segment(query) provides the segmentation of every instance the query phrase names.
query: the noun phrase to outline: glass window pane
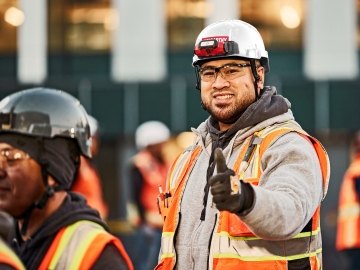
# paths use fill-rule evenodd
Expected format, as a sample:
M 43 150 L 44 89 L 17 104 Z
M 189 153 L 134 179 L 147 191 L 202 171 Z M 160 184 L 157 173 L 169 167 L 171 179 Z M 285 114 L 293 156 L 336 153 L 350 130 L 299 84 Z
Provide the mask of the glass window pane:
M 174 51 L 185 48 L 193 48 L 195 40 L 198 34 L 204 26 L 204 19 L 207 15 L 207 6 L 206 1 L 202 0 L 167 0 L 167 13 L 168 41 L 168 45 L 170 50 Z
M 110 7 L 110 0 L 91 0 L 75 1 L 68 0 L 64 1 L 49 1 L 49 46 L 51 52 L 58 52 L 60 51 L 80 53 L 87 53 L 109 51 L 111 42 L 110 35 L 112 19 L 114 18 L 114 13 Z
M 241 0 L 240 10 L 241 19 L 250 23 L 258 29 L 264 40 L 266 47 L 273 48 L 302 48 L 302 37 L 304 14 L 304 6 L 306 1 L 300 0 L 273 0 L 269 1 L 255 0 Z
M 256 26 L 263 37 L 266 47 L 273 48 L 295 48 L 297 49 L 302 47 L 302 37 L 304 14 L 304 9 L 305 1 L 301 0 L 270 0 L 266 1 L 260 0 L 239 0 L 240 4 L 240 18 Z M 195 38 L 204 26 L 204 18 L 209 15 L 210 7 L 206 0 L 167 0 L 168 37 L 170 50 L 174 50 L 191 47 L 194 45 Z

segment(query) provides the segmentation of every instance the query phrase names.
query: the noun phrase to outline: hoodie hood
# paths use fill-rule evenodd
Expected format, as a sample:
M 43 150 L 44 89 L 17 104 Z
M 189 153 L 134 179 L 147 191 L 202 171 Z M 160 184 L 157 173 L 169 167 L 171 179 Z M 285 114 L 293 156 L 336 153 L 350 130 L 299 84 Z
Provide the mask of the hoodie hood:
M 107 230 L 108 230 L 107 225 L 103 222 L 99 216 L 98 212 L 88 206 L 83 196 L 69 191 L 68 195 L 64 201 L 62 206 L 46 221 L 41 229 L 34 235 L 34 239 L 39 237 L 39 241 L 42 237 L 46 238 L 52 235 L 56 232 L 63 227 L 81 220 L 85 220 L 92 221 L 99 224 Z
M 51 216 L 47 220 L 26 242 L 22 242 L 20 234 L 18 230 L 16 230 L 16 236 L 12 242 L 12 246 L 23 260 L 27 262 L 26 266 L 29 269 L 35 269 L 48 249 L 54 238 L 59 230 L 60 229 L 66 226 L 81 220 L 85 220 L 92 221 L 99 224 L 107 230 L 109 230 L 106 224 L 101 219 L 97 211 L 87 206 L 85 199 L 80 195 L 70 192 L 64 201 L 60 208 Z

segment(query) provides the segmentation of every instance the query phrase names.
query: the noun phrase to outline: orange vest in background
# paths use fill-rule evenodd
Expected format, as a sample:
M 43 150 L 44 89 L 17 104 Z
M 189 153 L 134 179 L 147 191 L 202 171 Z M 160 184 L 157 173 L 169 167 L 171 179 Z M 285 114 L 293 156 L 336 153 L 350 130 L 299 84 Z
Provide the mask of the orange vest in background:
M 345 174 L 341 186 L 339 196 L 339 205 L 338 214 L 337 229 L 336 246 L 337 250 L 341 250 L 355 248 L 360 248 L 360 202 L 359 197 L 356 191 L 355 183 L 355 179 L 360 177 L 360 155 L 357 155 L 350 165 Z
M 145 212 L 145 219 L 147 224 L 156 227 L 161 228 L 163 223 L 163 219 L 159 213 L 157 202 L 157 198 L 159 194 L 159 186 L 165 188 L 166 181 L 166 177 L 169 166 L 166 164 L 161 163 L 156 159 L 147 151 L 143 150 L 133 157 L 135 167 L 139 170 L 141 174 L 143 179 L 143 183 L 142 187 L 140 191 L 141 201 L 142 206 Z
M 71 191 L 77 192 L 83 195 L 86 199 L 89 206 L 99 211 L 101 217 L 104 219 L 108 216 L 108 208 L 103 198 L 102 184 L 98 173 L 88 159 L 81 156 L 81 161 L 77 177 L 74 182 Z

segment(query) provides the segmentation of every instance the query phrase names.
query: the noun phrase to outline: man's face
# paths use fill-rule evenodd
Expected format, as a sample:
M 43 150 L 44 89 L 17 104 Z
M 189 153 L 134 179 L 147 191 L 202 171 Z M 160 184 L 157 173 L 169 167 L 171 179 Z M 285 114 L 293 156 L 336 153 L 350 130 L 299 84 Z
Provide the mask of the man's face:
M 220 68 L 220 71 L 216 75 L 215 80 L 205 81 L 201 78 L 201 99 L 204 107 L 219 123 L 221 129 L 227 129 L 231 124 L 235 122 L 245 109 L 256 100 L 254 85 L 254 78 L 252 74 L 250 66 L 239 67 L 238 64 L 249 64 L 249 61 L 238 59 L 223 59 L 206 62 L 202 65 L 200 71 L 204 71 L 203 75 L 207 75 L 206 71 L 210 69 L 210 75 L 213 69 Z M 259 66 L 257 71 L 261 78 L 259 82 L 257 91 L 263 87 L 263 81 L 264 71 L 263 67 Z M 232 73 L 237 74 L 234 79 L 232 77 Z M 223 78 L 222 74 L 227 74 Z
M 40 165 L 28 156 L 27 154 L 20 150 L 15 148 L 8 144 L 0 142 L 0 210 L 5 211 L 16 218 L 23 214 L 25 210 L 32 205 L 35 201 L 39 199 L 45 190 L 44 184 L 43 184 Z

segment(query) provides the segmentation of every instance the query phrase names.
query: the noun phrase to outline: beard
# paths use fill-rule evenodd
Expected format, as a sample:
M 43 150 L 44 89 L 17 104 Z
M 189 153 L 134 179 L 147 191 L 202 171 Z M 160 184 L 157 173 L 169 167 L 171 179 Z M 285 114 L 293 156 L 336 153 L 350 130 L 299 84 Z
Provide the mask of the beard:
M 255 100 L 249 96 L 248 96 L 241 100 L 240 101 L 236 101 L 236 103 L 228 106 L 216 106 L 211 104 L 211 101 L 206 101 L 202 99 L 201 101 L 201 105 L 203 109 L 207 111 L 216 121 L 227 124 L 232 124 L 236 122 L 241 116 L 244 112 Z

